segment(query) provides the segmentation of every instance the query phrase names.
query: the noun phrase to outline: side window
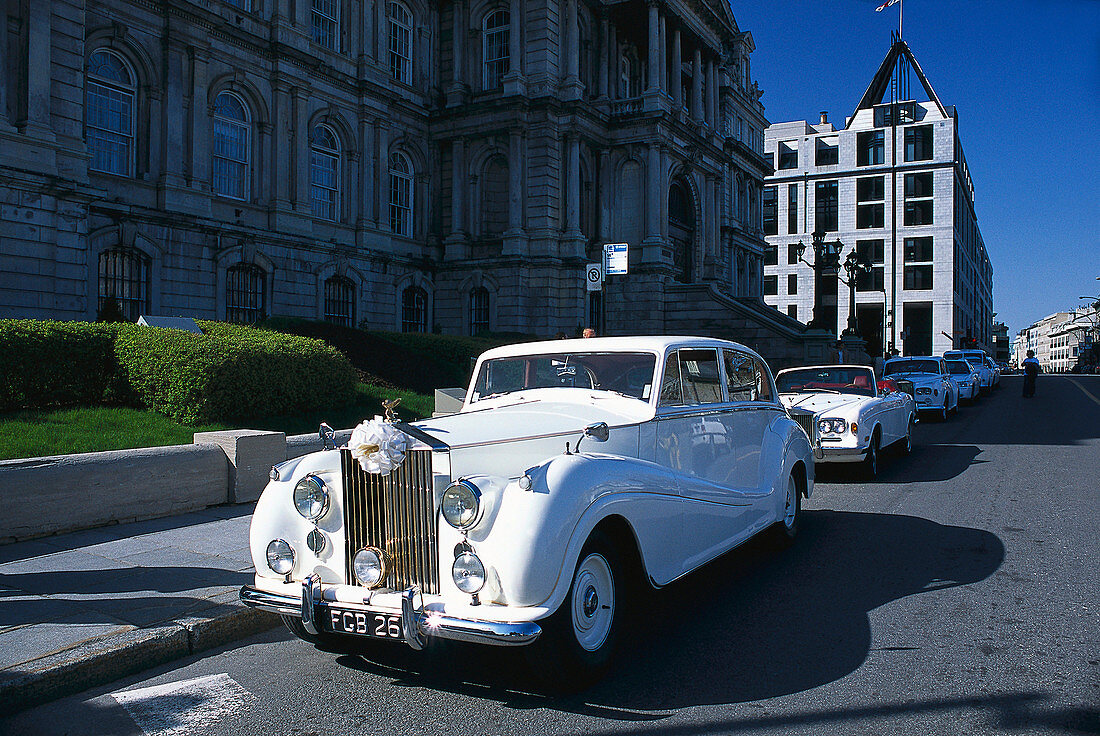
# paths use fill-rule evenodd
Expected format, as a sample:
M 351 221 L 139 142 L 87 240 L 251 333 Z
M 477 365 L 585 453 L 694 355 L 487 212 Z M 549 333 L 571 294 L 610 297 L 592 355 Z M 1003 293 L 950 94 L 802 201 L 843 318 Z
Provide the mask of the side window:
M 679 351 L 681 379 L 684 403 L 689 405 L 713 403 L 721 403 L 723 400 L 718 363 L 717 351 L 713 349 L 683 349 Z
M 680 376 L 678 353 L 674 351 L 667 356 L 662 382 L 658 406 L 680 406 L 684 403 L 682 394 Z
M 751 401 L 755 399 L 757 391 L 757 377 L 752 358 L 742 353 L 731 350 L 723 350 L 726 371 L 728 392 L 730 401 Z
M 756 391 L 755 400 L 765 402 L 769 402 L 773 401 L 771 382 L 769 371 L 766 365 L 758 359 L 753 359 L 754 371 L 755 393 Z

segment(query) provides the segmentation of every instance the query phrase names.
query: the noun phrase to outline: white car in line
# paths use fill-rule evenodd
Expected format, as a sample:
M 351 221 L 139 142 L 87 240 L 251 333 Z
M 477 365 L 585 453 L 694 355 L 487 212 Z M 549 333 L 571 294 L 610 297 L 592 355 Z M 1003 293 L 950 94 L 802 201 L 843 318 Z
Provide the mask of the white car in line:
M 907 455 L 912 449 L 912 428 L 917 416 L 916 406 L 911 396 L 899 390 L 895 381 L 877 381 L 872 368 L 856 365 L 828 365 L 781 370 L 775 377 L 780 399 L 811 440 L 817 462 L 864 463 L 864 474 L 871 479 L 877 475 L 880 450 L 895 444 Z
M 987 356 L 983 350 L 973 349 L 947 350 L 943 355 L 944 359 L 965 359 L 980 372 L 980 394 L 986 394 L 992 391 L 995 385 L 995 377 L 998 381 L 1000 376 L 996 376 L 994 372 L 986 363 Z
M 479 358 L 460 413 L 408 424 L 377 418 L 356 427 L 347 447 L 315 453 L 277 465 L 255 509 L 249 537 L 256 579 L 239 594 L 244 604 L 280 614 L 293 634 L 331 649 L 350 650 L 373 638 L 421 649 L 432 639 L 453 639 L 485 644 L 535 646 L 541 671 L 579 688 L 603 673 L 617 645 L 633 582 L 663 587 L 760 533 L 769 533 L 781 544 L 795 537 L 802 500 L 814 490 L 814 454 L 805 434 L 780 402 L 769 368 L 758 354 L 735 342 L 693 337 L 635 337 L 548 341 L 494 348 Z
M 968 361 L 960 359 L 945 359 L 945 364 L 949 373 L 949 377 L 955 385 L 960 402 L 965 401 L 973 403 L 979 395 L 981 387 L 981 373 L 979 369 Z
M 942 420 L 946 420 L 949 414 L 958 410 L 958 393 L 954 383 L 950 378 L 944 359 L 933 356 L 891 358 L 885 362 L 883 373 L 886 378 L 909 381 L 914 385 L 914 396 L 918 412 L 937 413 Z

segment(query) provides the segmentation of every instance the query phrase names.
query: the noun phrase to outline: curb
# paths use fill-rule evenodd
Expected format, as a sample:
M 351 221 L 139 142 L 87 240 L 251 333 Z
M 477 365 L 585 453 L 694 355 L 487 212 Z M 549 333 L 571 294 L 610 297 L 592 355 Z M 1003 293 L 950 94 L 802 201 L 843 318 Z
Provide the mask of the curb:
M 133 630 L 84 643 L 62 652 L 33 660 L 0 672 L 0 702 L 4 703 L 6 715 L 70 695 L 274 628 L 281 622 L 277 616 L 236 604 L 219 616 L 183 618 L 159 627 Z

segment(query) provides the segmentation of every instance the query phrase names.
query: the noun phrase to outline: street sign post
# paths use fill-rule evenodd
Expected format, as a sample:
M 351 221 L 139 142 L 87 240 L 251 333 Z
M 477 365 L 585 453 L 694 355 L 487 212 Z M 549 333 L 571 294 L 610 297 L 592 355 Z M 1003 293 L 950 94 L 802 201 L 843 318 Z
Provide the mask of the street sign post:
M 597 263 L 591 263 L 586 266 L 586 281 L 587 291 L 602 291 L 602 285 L 604 273 L 603 264 Z
M 628 272 L 628 243 L 609 243 L 604 245 L 604 264 L 606 275 L 626 275 Z

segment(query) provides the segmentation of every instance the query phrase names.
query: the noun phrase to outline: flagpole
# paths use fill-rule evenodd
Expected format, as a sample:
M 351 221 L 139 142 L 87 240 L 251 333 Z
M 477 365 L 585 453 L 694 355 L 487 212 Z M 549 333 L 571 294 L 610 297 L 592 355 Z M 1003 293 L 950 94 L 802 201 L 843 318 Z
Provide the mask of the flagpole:
M 903 35 L 902 31 L 903 25 L 903 16 L 904 0 L 899 0 L 899 41 L 903 39 Z

